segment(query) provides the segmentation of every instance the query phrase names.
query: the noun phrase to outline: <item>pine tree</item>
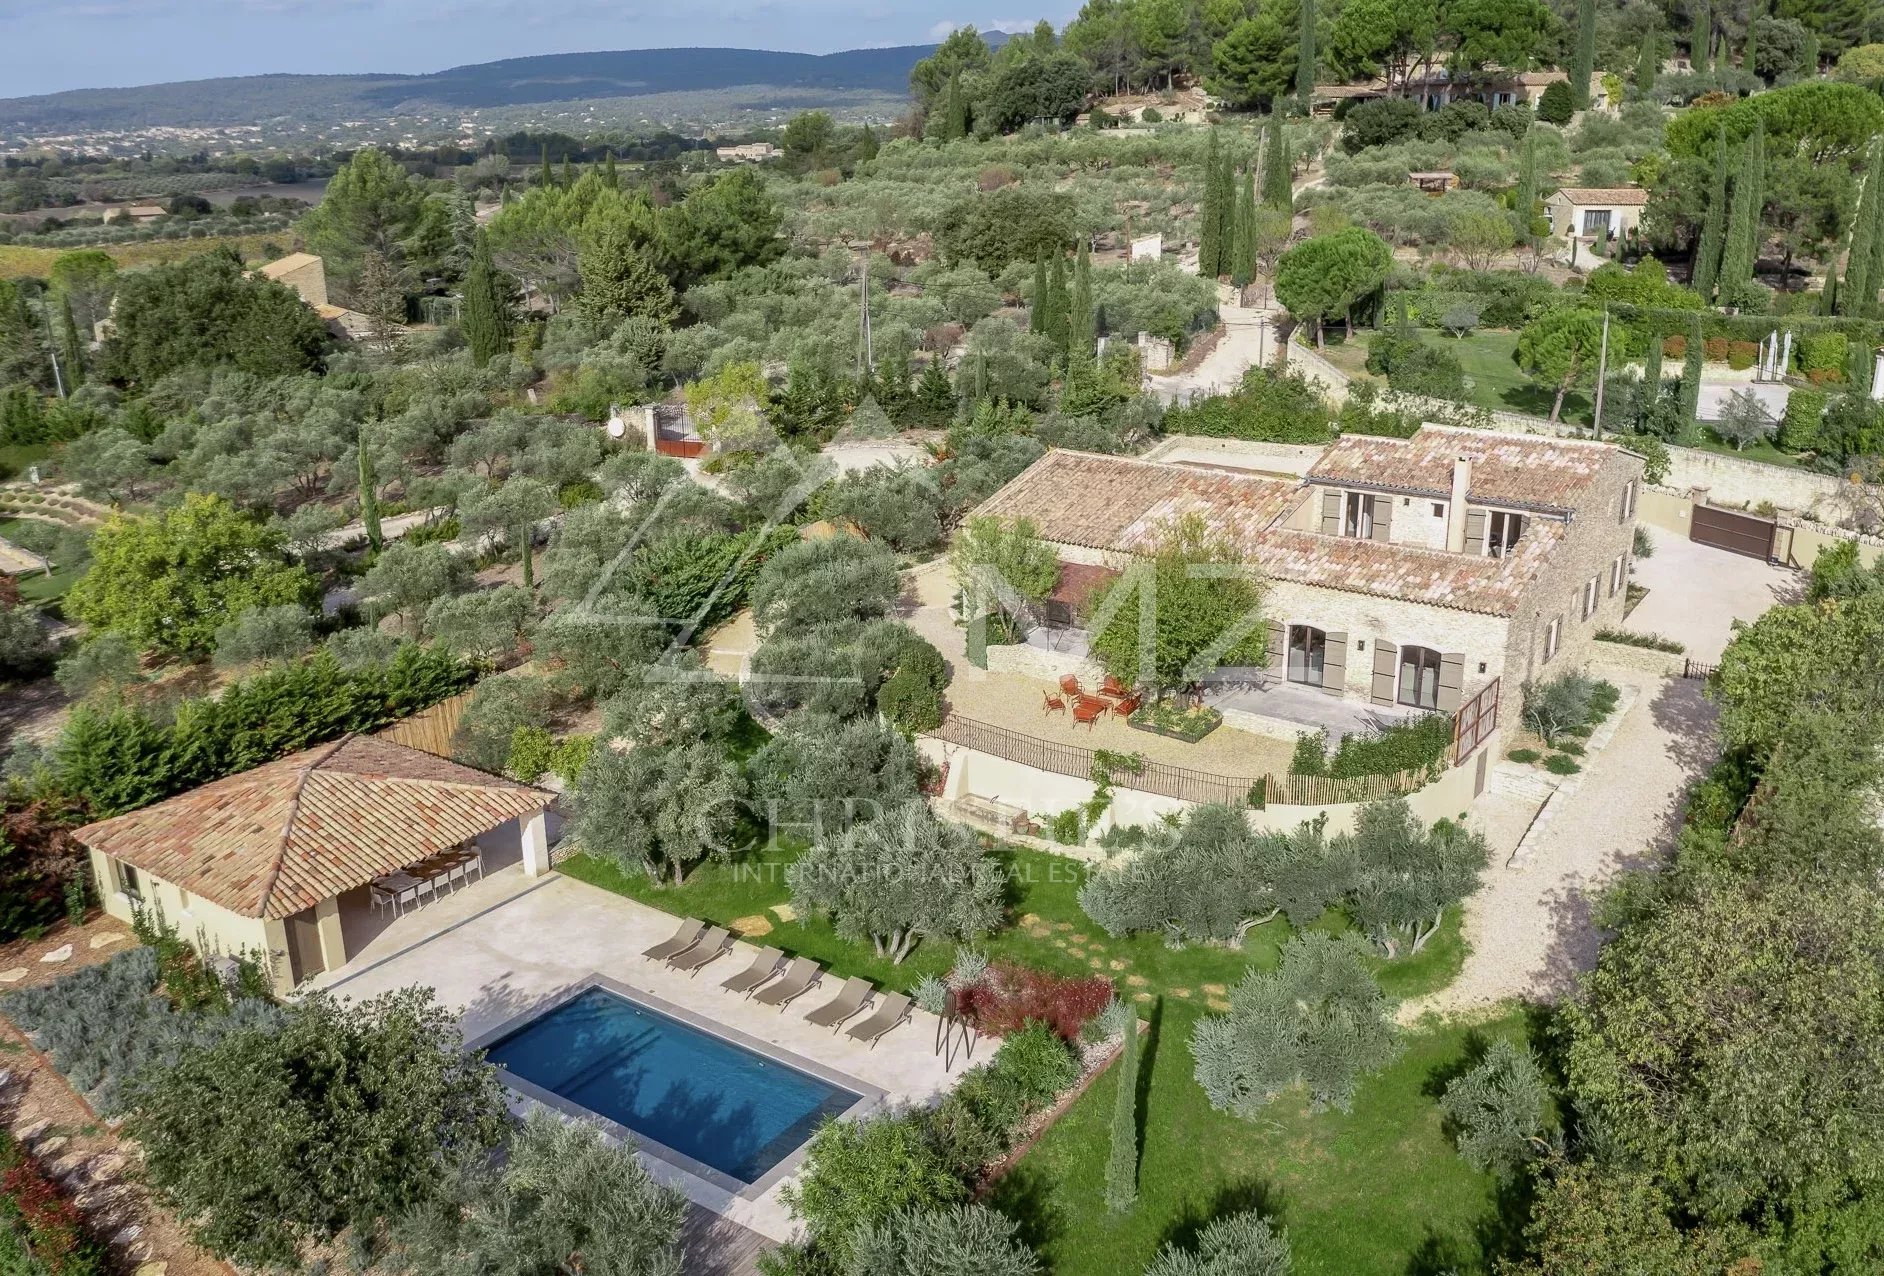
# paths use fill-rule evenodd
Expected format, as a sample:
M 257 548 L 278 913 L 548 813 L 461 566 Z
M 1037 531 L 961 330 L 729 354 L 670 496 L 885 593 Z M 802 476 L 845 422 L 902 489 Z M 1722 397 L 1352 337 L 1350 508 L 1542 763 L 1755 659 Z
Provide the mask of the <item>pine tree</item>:
M 1884 143 L 1874 146 L 1870 164 L 1861 191 L 1858 211 L 1853 223 L 1845 267 L 1845 276 L 1838 300 L 1838 313 L 1845 316 L 1868 317 L 1874 307 L 1880 283 L 1874 264 L 1884 246 Z
M 932 426 L 942 426 L 954 415 L 956 405 L 955 393 L 942 356 L 937 355 L 926 364 L 913 392 L 913 409 L 921 421 Z
M 1573 65 L 1570 75 L 1570 84 L 1575 110 L 1587 110 L 1591 106 L 1590 82 L 1594 72 L 1596 29 L 1596 17 L 1595 0 L 1579 0 L 1577 36 Z
M 1096 312 L 1092 289 L 1090 253 L 1087 237 L 1081 235 L 1074 268 L 1069 317 L 1069 366 L 1089 364 L 1095 355 L 1096 337 Z
M 1268 144 L 1265 151 L 1262 181 L 1262 203 L 1266 207 L 1285 212 L 1291 211 L 1293 203 L 1291 165 L 1287 141 L 1284 136 L 1280 116 L 1272 115 L 1268 133 Z
M 510 319 L 505 292 L 493 262 L 487 235 L 481 228 L 475 238 L 471 261 L 463 282 L 460 321 L 460 329 L 476 365 L 483 368 L 493 356 L 504 351 L 510 343 Z
M 1689 0 L 1693 6 L 1692 17 L 1693 24 L 1690 39 L 1690 63 L 1695 72 L 1706 72 L 1709 67 L 1709 48 L 1712 36 L 1710 0 Z
M 1718 283 L 1724 294 L 1733 295 L 1752 281 L 1758 251 L 1763 175 L 1763 124 L 1756 119 L 1755 127 L 1742 150 L 1739 168 L 1735 176 L 1729 218 L 1729 229 Z
M 1317 60 L 1317 37 L 1316 16 L 1313 0 L 1300 0 L 1298 43 L 1298 65 L 1296 75 L 1296 89 L 1299 113 L 1307 117 L 1311 111 Z
M 1711 301 L 1720 275 L 1721 258 L 1726 227 L 1728 178 L 1728 151 L 1724 127 L 1717 129 L 1717 141 L 1714 157 L 1714 169 L 1709 201 L 1691 271 L 1692 285 L 1705 301 Z
M 1231 272 L 1233 283 L 1240 289 L 1247 287 L 1254 278 L 1257 204 L 1254 168 L 1245 172 L 1238 201 L 1236 220 L 1236 231 L 1232 253 Z

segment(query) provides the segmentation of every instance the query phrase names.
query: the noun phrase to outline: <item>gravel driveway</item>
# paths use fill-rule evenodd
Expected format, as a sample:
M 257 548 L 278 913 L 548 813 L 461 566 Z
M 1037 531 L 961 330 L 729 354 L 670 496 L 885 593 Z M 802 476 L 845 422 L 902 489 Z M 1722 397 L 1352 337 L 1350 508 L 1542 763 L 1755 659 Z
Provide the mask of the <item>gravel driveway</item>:
M 1427 1013 L 1474 1011 L 1513 997 L 1550 1001 L 1574 989 L 1579 976 L 1592 966 L 1602 937 L 1591 916 L 1596 892 L 1619 870 L 1656 861 L 1671 849 L 1689 785 L 1713 763 L 1718 751 L 1715 707 L 1703 697 L 1700 682 L 1599 667 L 1592 672 L 1638 690 L 1608 746 L 1588 760 L 1574 792 L 1560 792 L 1552 801 L 1553 814 L 1518 867 L 1504 866 L 1538 808 L 1536 802 L 1494 783 L 1469 816 L 1492 844 L 1492 860 L 1479 891 L 1467 901 L 1463 931 L 1470 950 L 1459 978 L 1438 993 L 1403 1004 L 1399 1018 L 1409 1023 Z
M 1635 559 L 1631 580 L 1650 591 L 1624 621 L 1622 628 L 1636 633 L 1656 633 L 1684 642 L 1689 657 L 1705 663 L 1717 663 L 1732 635 L 1735 620 L 1753 621 L 1774 605 L 1795 601 L 1803 594 L 1803 574 L 1694 542 L 1677 533 L 1653 526 L 1647 530 L 1655 549 L 1651 557 Z

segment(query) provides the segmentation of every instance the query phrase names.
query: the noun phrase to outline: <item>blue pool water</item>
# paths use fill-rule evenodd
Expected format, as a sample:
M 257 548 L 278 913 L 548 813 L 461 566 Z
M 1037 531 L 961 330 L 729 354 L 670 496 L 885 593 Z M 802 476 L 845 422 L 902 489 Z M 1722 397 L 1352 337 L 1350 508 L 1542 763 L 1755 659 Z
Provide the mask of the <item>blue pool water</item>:
M 499 1040 L 487 1049 L 492 1063 L 569 1101 L 744 1183 L 754 1183 L 810 1137 L 823 1120 L 848 1110 L 861 1096 L 657 1012 L 604 988 L 591 988 Z

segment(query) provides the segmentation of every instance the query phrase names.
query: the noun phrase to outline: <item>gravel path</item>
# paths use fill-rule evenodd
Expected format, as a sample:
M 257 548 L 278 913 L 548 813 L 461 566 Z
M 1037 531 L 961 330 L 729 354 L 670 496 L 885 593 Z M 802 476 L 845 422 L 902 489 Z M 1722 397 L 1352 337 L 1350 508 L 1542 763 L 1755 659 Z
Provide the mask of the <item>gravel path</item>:
M 1537 810 L 1537 802 L 1491 785 L 1470 816 L 1492 844 L 1492 862 L 1480 890 L 1467 902 L 1463 930 L 1470 949 L 1460 976 L 1443 991 L 1403 1004 L 1398 1017 L 1407 1024 L 1426 1014 L 1472 1012 L 1513 997 L 1553 1000 L 1574 989 L 1580 974 L 1591 967 L 1602 937 L 1591 918 L 1594 893 L 1618 870 L 1661 858 L 1672 845 L 1688 786 L 1712 764 L 1717 753 L 1716 713 L 1697 682 L 1605 668 L 1594 671 L 1618 684 L 1632 683 L 1639 693 L 1608 746 L 1589 761 L 1577 787 L 1552 799 L 1552 816 L 1518 866 L 1504 866 Z

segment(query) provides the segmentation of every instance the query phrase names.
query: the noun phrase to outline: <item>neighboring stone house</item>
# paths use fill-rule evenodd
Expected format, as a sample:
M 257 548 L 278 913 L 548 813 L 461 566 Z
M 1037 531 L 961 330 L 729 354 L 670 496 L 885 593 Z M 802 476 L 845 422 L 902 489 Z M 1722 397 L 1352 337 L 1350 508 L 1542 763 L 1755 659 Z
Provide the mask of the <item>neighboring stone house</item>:
M 783 153 L 771 141 L 743 144 L 717 147 L 715 152 L 718 159 L 724 162 L 740 163 L 759 162 L 775 158 Z
M 976 513 L 1030 519 L 1057 551 L 1074 587 L 1048 601 L 1046 621 L 1074 625 L 1095 585 L 1091 568 L 1120 570 L 1176 519 L 1196 512 L 1267 580 L 1262 609 L 1269 636 L 1265 675 L 1361 701 L 1451 712 L 1499 677 L 1513 696 L 1521 682 L 1581 665 L 1598 630 L 1621 624 L 1643 462 L 1617 445 L 1429 426 L 1407 441 L 1352 435 L 1329 448 L 1301 482 L 1195 466 L 1053 450 L 984 503 Z
M 1457 79 L 1442 65 L 1411 74 L 1405 81 L 1392 82 L 1380 77 L 1355 83 L 1318 85 L 1313 90 L 1312 107 L 1315 114 L 1331 114 L 1343 100 L 1359 102 L 1394 96 L 1410 98 L 1432 112 L 1458 100 L 1478 100 L 1490 107 L 1521 105 L 1535 108 L 1549 84 L 1569 81 L 1564 70 L 1545 70 L 1511 73 L 1493 65 Z M 1592 105 L 1604 105 L 1600 77 L 1592 77 Z
M 276 281 L 294 290 L 306 304 L 318 310 L 329 305 L 329 300 L 323 258 L 304 252 L 296 252 L 260 266 L 253 273 L 261 277 Z
M 1640 187 L 1606 188 L 1565 187 L 1557 191 L 1545 201 L 1552 235 L 1566 241 L 1571 266 L 1600 264 L 1585 249 L 1603 237 L 1615 243 L 1637 233 L 1649 193 Z

